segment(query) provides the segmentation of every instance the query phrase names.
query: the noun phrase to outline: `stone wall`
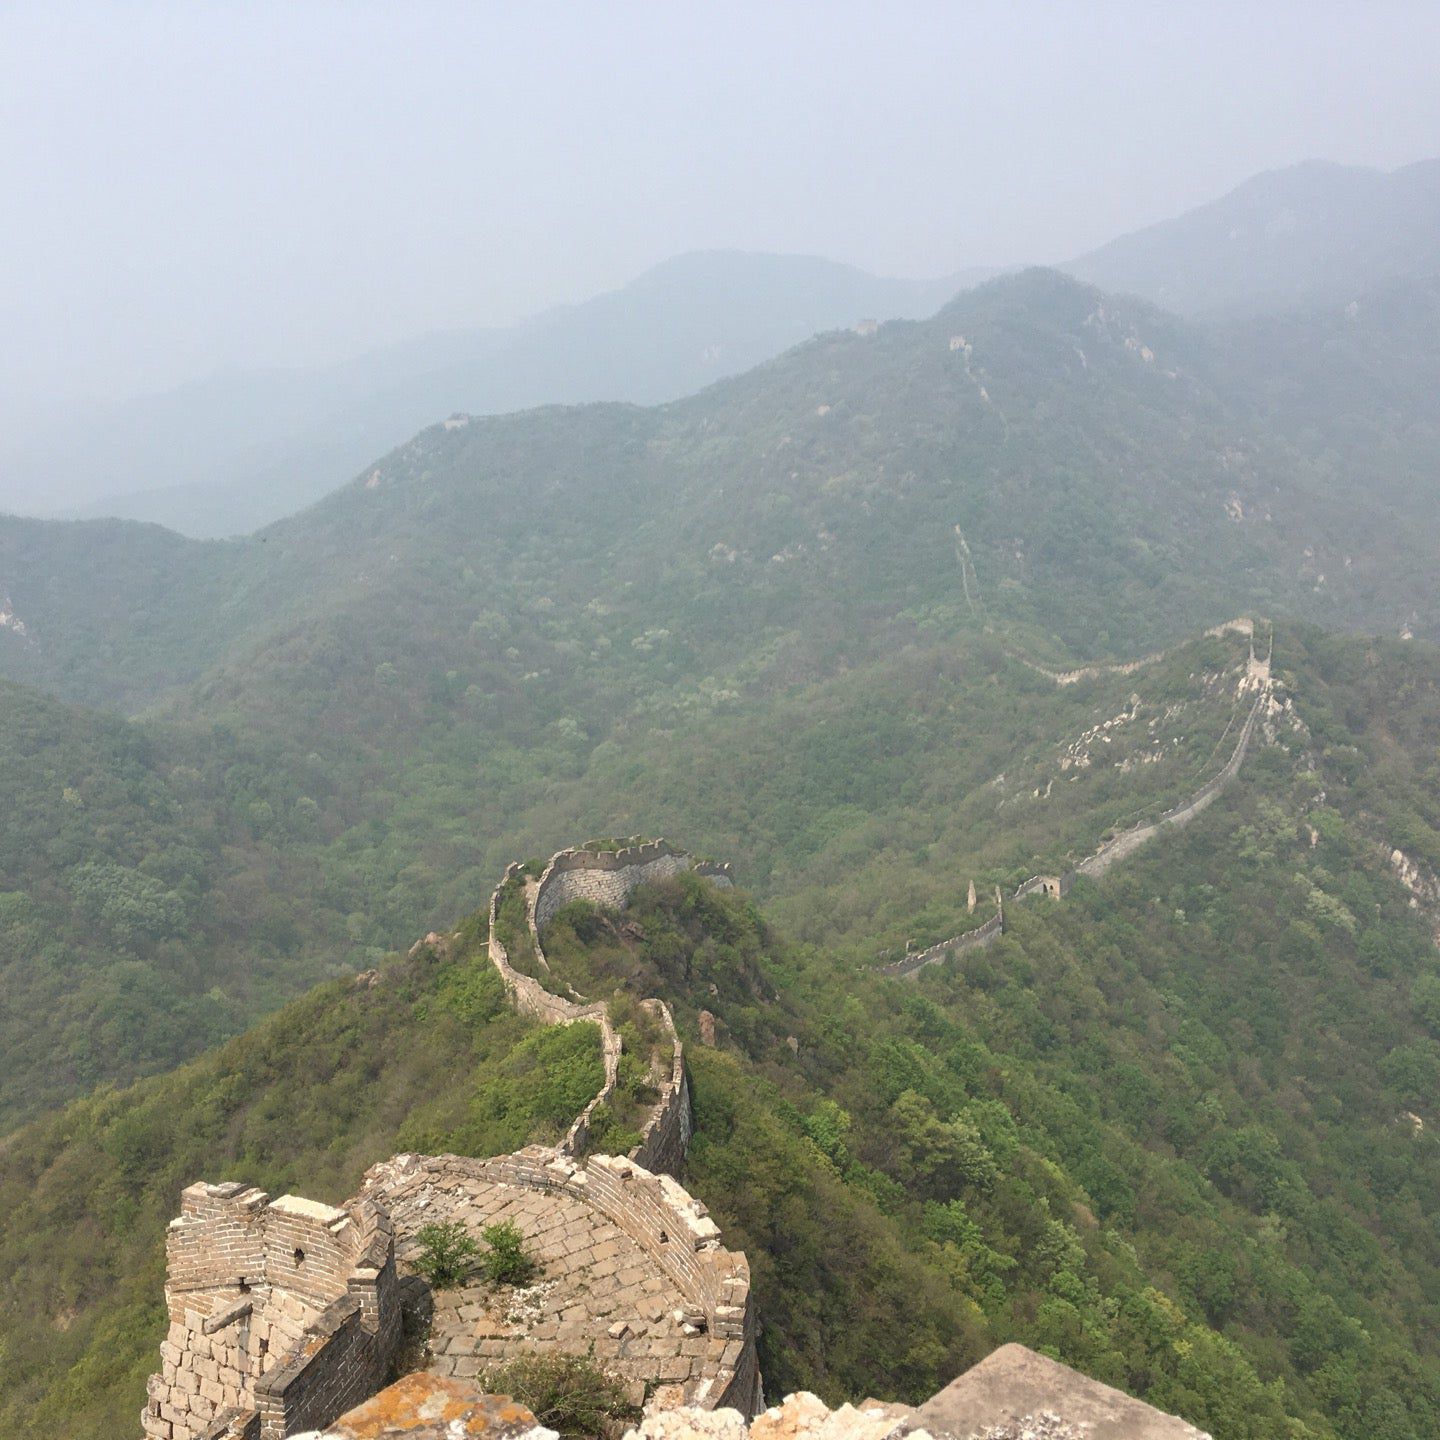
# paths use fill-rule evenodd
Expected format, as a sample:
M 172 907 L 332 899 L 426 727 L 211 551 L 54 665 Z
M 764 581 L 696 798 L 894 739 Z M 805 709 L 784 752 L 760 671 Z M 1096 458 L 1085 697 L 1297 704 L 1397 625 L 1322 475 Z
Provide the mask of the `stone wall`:
M 612 851 L 594 851 L 576 847 L 554 854 L 541 876 L 533 907 L 535 926 L 541 930 L 564 905 L 579 898 L 609 909 L 622 909 L 632 891 L 639 886 L 690 871 L 709 877 L 717 884 L 731 885 L 730 865 L 699 860 L 660 839 L 652 842 L 641 842 Z
M 703 1317 L 703 1330 L 724 1342 L 722 1354 L 694 1392 L 690 1402 L 706 1408 L 729 1406 L 753 1414 L 761 1399 L 756 1344 L 756 1326 L 747 1257 L 722 1247 L 721 1233 L 704 1206 L 669 1175 L 653 1173 L 629 1157 L 591 1156 L 582 1163 L 543 1147 L 529 1147 L 512 1155 L 483 1160 L 454 1156 L 398 1156 L 367 1171 L 363 1190 L 392 1213 L 401 1236 L 448 1214 L 449 1202 L 462 1200 L 476 1181 L 543 1191 L 561 1192 L 579 1199 L 634 1239 L 657 1270 L 664 1273 Z
M 303 1341 L 257 1383 L 255 1394 L 260 1417 L 260 1440 L 280 1440 L 299 1431 L 322 1427 L 376 1392 L 387 1380 L 394 1344 L 386 1351 L 365 1328 L 362 1306 L 357 1297 L 348 1294 L 331 1303 L 308 1328 Z
M 1105 675 L 1128 675 L 1164 660 L 1169 651 L 1158 651 L 1130 661 L 1118 662 L 1101 662 L 1066 671 L 1056 671 L 1026 657 L 1012 653 L 1012 658 L 1063 687 L 1079 683 Z M 1209 628 L 1204 632 L 1207 637 L 1222 637 L 1227 634 L 1234 633 L 1253 638 L 1255 630 L 1254 620 L 1248 617 L 1238 617 Z
M 1155 821 L 1137 826 L 1103 845 L 1091 856 L 1080 862 L 1070 874 L 1098 878 L 1119 861 L 1129 856 L 1165 828 L 1182 828 L 1209 806 L 1238 773 L 1263 708 L 1268 699 L 1268 690 L 1262 692 L 1254 702 L 1241 729 L 1235 748 L 1225 766 L 1191 797 L 1165 812 Z
M 1256 667 L 1264 667 L 1257 681 L 1260 690 L 1248 713 L 1232 753 L 1225 765 L 1190 797 L 1163 813 L 1156 821 L 1142 823 L 1101 845 L 1097 851 L 1061 875 L 1032 876 L 1018 887 L 1012 899 L 1017 901 L 1038 893 L 1058 900 L 1068 895 L 1077 877 L 1097 878 L 1167 828 L 1182 828 L 1207 808 L 1238 774 L 1258 722 L 1270 701 L 1270 658 L 1257 662 L 1253 656 L 1247 678 L 1256 679 Z M 876 968 L 879 974 L 905 978 L 966 950 L 995 943 L 1005 930 L 1003 903 L 994 917 L 979 928 Z M 1236 621 L 1219 630 L 1245 623 Z
M 541 982 L 514 969 L 504 945 L 497 937 L 497 923 L 501 894 L 506 884 L 523 874 L 523 867 L 516 862 L 507 867 L 501 882 L 492 895 L 489 907 L 489 931 L 488 954 L 510 994 L 516 1009 L 547 1024 L 570 1024 L 579 1021 L 601 1022 L 607 1014 L 604 1004 L 581 1004 L 551 993 Z M 535 890 L 531 889 L 526 907 L 533 912 Z
M 1040 875 L 1032 876 L 1020 885 L 1012 898 L 1017 901 L 1038 893 L 1043 894 L 1052 899 L 1060 899 L 1067 895 L 1073 884 L 1076 872 L 1070 871 L 1060 875 Z
M 622 1042 L 605 1005 L 560 997 L 513 967 L 495 929 L 502 886 L 524 872 L 512 864 L 491 898 L 488 952 L 518 1011 L 549 1024 L 595 1023 L 601 1032 L 605 1082 L 554 1150 L 537 1147 L 492 1161 L 403 1156 L 372 1169 L 362 1195 L 341 1210 L 291 1195 L 274 1200 L 251 1186 L 197 1182 L 182 1193 L 181 1213 L 167 1232 L 167 1302 L 171 1323 L 141 1421 L 147 1440 L 278 1440 L 297 1431 L 322 1427 L 381 1388 L 401 1335 L 392 1220 L 382 1198 L 421 1165 L 438 1190 L 467 1178 L 577 1194 L 638 1243 L 704 1317 L 705 1330 L 724 1345 L 692 1401 L 703 1406 L 730 1405 L 752 1413 L 761 1396 L 746 1257 L 724 1249 L 705 1209 L 668 1174 L 682 1165 L 693 1127 L 683 1051 L 669 1008 L 657 998 L 642 1002 L 670 1036 L 670 1056 L 639 1144 L 626 1158 L 596 1156 L 580 1169 L 594 1110 L 614 1093 Z M 567 851 L 553 857 L 539 883 L 527 884 L 527 918 L 543 968 L 540 926 L 562 905 L 578 897 L 619 909 L 637 885 L 691 870 L 730 885 L 729 867 L 696 860 L 661 840 L 609 852 Z
M 502 891 L 508 883 L 524 874 L 520 863 L 508 865 L 500 884 L 492 894 L 489 909 L 488 954 L 518 1011 L 547 1024 L 593 1023 L 600 1029 L 604 1075 L 603 1085 L 574 1122 L 559 1148 L 563 1154 L 580 1154 L 586 1149 L 593 1112 L 614 1092 L 622 1046 L 621 1038 L 611 1023 L 607 1007 L 602 1002 L 583 1004 L 552 993 L 541 982 L 514 969 L 504 945 L 497 936 L 497 922 Z M 535 916 L 536 886 L 527 887 L 527 916 L 537 957 L 544 963 Z
M 1004 929 L 1003 901 L 994 916 L 975 929 L 926 949 L 903 957 L 899 960 L 878 967 L 879 973 L 891 976 L 908 976 L 921 969 L 971 949 L 985 947 L 999 938 Z
M 642 1142 L 629 1152 L 629 1158 L 647 1170 L 676 1175 L 683 1164 L 693 1129 L 692 1114 L 682 1046 L 669 1008 L 662 1000 L 652 999 L 641 1003 L 662 1022 L 669 1035 L 671 1046 L 671 1061 L 668 1075 L 661 1082 L 659 1099 L 642 1126 Z
M 166 1301 L 171 1325 L 161 1349 L 161 1369 L 150 1378 L 141 1427 L 151 1440 L 276 1440 L 301 1426 L 289 1423 L 301 1409 L 323 1424 L 356 1401 L 348 1380 L 354 1374 L 379 1380 L 398 1343 L 400 1317 L 389 1219 L 368 1200 L 340 1210 L 289 1195 L 271 1202 L 263 1191 L 237 1184 L 210 1185 L 200 1181 L 183 1191 L 181 1213 L 168 1229 Z
M 733 884 L 730 865 L 700 860 L 660 839 L 607 850 L 572 848 L 553 854 L 538 882 L 526 884 L 527 925 L 541 970 L 550 972 L 543 948 L 542 929 L 564 905 L 579 898 L 610 909 L 622 909 L 638 886 L 689 872 L 699 874 L 724 887 Z M 614 1095 L 623 1043 L 603 1003 L 586 1004 L 551 993 L 540 981 L 516 971 L 495 931 L 503 887 L 523 875 L 523 866 L 512 862 L 490 899 L 488 952 L 518 1010 L 548 1024 L 595 1023 L 601 1030 L 605 1077 L 601 1088 L 578 1116 L 558 1148 L 562 1155 L 579 1156 L 587 1150 L 594 1112 Z M 661 1000 L 642 1001 L 658 1015 L 671 1037 L 670 1075 L 661 1081 L 659 1101 L 641 1126 L 642 1140 L 629 1157 L 648 1168 L 676 1173 L 682 1164 L 692 1130 L 688 1083 L 684 1074 L 683 1050 L 669 1010 Z

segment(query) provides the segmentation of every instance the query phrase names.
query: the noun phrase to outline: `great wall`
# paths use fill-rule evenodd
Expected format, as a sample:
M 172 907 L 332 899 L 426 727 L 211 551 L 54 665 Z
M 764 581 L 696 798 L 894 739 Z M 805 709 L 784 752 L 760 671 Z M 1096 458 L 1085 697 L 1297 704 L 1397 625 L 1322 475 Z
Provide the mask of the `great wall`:
M 1142 822 L 1103 842 L 1094 852 L 1063 873 L 1032 876 L 1018 886 L 1011 897 L 1012 904 L 1038 893 L 1056 901 L 1069 894 L 1077 878 L 1098 878 L 1165 830 L 1183 828 L 1211 804 L 1238 774 L 1259 721 L 1272 702 L 1273 632 L 1268 654 L 1257 658 L 1253 644 L 1253 622 L 1244 619 L 1227 622 L 1206 632 L 1207 636 L 1220 636 L 1232 632 L 1248 636 L 1251 641 L 1245 672 L 1240 681 L 1239 700 L 1252 691 L 1256 693 L 1243 722 L 1234 747 L 1225 764 L 1192 794 L 1151 821 Z M 1005 899 L 998 886 L 995 891 L 996 912 L 978 927 L 876 967 L 877 973 L 892 977 L 911 977 L 928 967 L 998 941 L 1006 930 Z M 1061 686 L 1106 673 L 1130 673 L 1165 657 L 1159 655 L 1121 665 L 1068 672 L 1041 671 Z
M 725 1247 L 705 1208 L 675 1179 L 690 1139 L 691 1117 L 682 1046 L 663 1000 L 644 1002 L 670 1038 L 671 1054 L 637 1144 L 627 1156 L 585 1155 L 591 1118 L 614 1093 L 623 1042 L 604 1005 L 559 997 L 514 967 L 494 925 L 506 885 L 524 883 L 527 926 L 541 971 L 548 971 L 540 935 L 558 909 L 576 898 L 621 909 L 636 886 L 691 870 L 728 886 L 729 867 L 701 861 L 661 840 L 612 850 L 574 849 L 555 854 L 537 880 L 512 864 L 491 898 L 488 955 L 518 1010 L 548 1024 L 595 1023 L 600 1030 L 605 1082 L 559 1143 L 494 1158 L 399 1155 L 370 1168 L 356 1197 L 339 1208 L 234 1184 L 191 1184 L 166 1237 L 168 1331 L 140 1421 L 148 1440 L 274 1440 L 328 1424 L 383 1387 L 398 1349 L 404 1300 L 400 1270 L 418 1256 L 417 1232 L 425 1225 L 455 1219 L 474 1232 L 507 1219 L 520 1227 L 543 1270 L 542 1282 L 503 1304 L 478 1285 L 436 1296 L 429 1345 L 434 1374 L 467 1381 L 514 1354 L 543 1346 L 586 1352 L 668 1406 L 727 1407 L 752 1416 L 763 1405 L 748 1262 Z
M 624 1042 L 605 1003 L 561 996 L 515 967 L 499 933 L 502 895 L 523 886 L 525 926 L 537 971 L 550 974 L 542 932 L 558 911 L 575 899 L 619 910 L 639 885 L 691 871 L 728 886 L 731 871 L 659 841 L 558 851 L 536 878 L 520 863 L 509 865 L 490 899 L 487 954 L 517 1010 L 547 1024 L 593 1023 L 600 1032 L 604 1082 L 559 1142 L 492 1159 L 401 1154 L 370 1167 L 357 1196 L 339 1208 L 234 1184 L 188 1186 L 166 1238 L 168 1331 L 140 1421 L 147 1440 L 276 1440 L 329 1426 L 386 1385 L 400 1344 L 408 1271 L 419 1255 L 418 1231 L 438 1221 L 459 1221 L 471 1234 L 502 1220 L 517 1224 L 542 1267 L 543 1281 L 505 1303 L 480 1285 L 434 1296 L 428 1343 L 430 1378 L 438 1385 L 470 1382 L 513 1355 L 538 1348 L 589 1353 L 650 1398 L 647 1415 L 734 1413 L 741 1426 L 764 1407 L 748 1261 L 723 1246 L 716 1223 L 678 1181 L 693 1125 L 682 1046 L 668 1006 L 658 997 L 641 1002 L 670 1041 L 669 1063 L 655 1073 L 657 1098 L 640 1124 L 640 1141 L 624 1157 L 587 1153 L 594 1116 L 615 1094 Z M 1272 695 L 1270 657 L 1256 659 L 1250 622 L 1231 622 L 1208 633 L 1237 630 L 1252 637 L 1242 689 L 1256 692 L 1226 764 L 1181 804 L 1116 836 L 1062 875 L 1031 876 L 1010 897 L 1065 896 L 1078 876 L 1097 877 L 1163 831 L 1188 825 L 1234 780 Z M 1200 1436 L 1200 1432 L 1057 1365 L 1044 1381 L 1056 1395 L 1067 1387 L 1110 1413 L 1140 1416 L 1135 1428 L 1097 1434 Z M 995 914 L 977 928 L 879 968 L 879 973 L 903 978 L 1005 934 L 1005 899 L 997 886 Z M 889 1435 L 926 1432 L 888 1410 L 852 1412 Z M 933 1407 L 968 1382 L 984 1391 L 986 1361 L 928 1402 Z M 1100 672 L 1045 672 L 1061 686 Z M 664 1422 L 647 1420 L 649 1440 L 666 1440 Z M 393 1434 L 392 1430 L 346 1430 L 331 1434 Z M 1041 1358 L 1012 1345 L 1028 1366 Z

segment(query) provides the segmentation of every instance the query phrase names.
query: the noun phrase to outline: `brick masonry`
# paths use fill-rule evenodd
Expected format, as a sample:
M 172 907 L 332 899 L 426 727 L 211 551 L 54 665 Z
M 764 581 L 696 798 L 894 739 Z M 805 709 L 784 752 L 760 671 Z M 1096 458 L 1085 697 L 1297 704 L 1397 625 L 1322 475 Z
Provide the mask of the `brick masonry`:
M 399 1156 L 368 1171 L 363 1192 L 394 1215 L 400 1257 L 409 1258 L 420 1226 L 455 1219 L 474 1232 L 505 1219 L 520 1226 L 543 1270 L 530 1290 L 500 1298 L 476 1286 L 438 1297 L 432 1337 L 436 1372 L 465 1379 L 514 1354 L 550 1345 L 577 1353 L 588 1349 L 629 1379 L 671 1389 L 673 1404 L 726 1405 L 752 1413 L 761 1401 L 748 1261 L 725 1247 L 704 1206 L 668 1175 L 655 1175 L 625 1157 L 591 1156 L 582 1164 L 541 1146 L 486 1161 L 454 1156 Z
M 670 1034 L 670 1062 L 636 1148 L 627 1157 L 591 1156 L 582 1165 L 590 1116 L 613 1091 L 622 1043 L 604 1005 L 567 1000 L 515 970 L 494 934 L 500 888 L 491 899 L 489 954 L 518 1009 L 546 1023 L 594 1022 L 601 1029 L 606 1081 L 560 1143 L 490 1160 L 400 1155 L 370 1169 L 360 1195 L 339 1210 L 295 1196 L 270 1197 L 241 1184 L 190 1185 L 168 1233 L 166 1298 L 171 1323 L 141 1422 L 147 1440 L 268 1440 L 323 1427 L 382 1388 L 398 1345 L 401 1319 L 396 1262 L 414 1260 L 416 1230 L 432 1222 L 456 1219 L 473 1231 L 512 1218 L 527 1235 L 545 1270 L 539 1282 L 497 1312 L 495 1297 L 471 1288 L 438 1300 L 432 1336 L 436 1371 L 463 1378 L 517 1350 L 548 1346 L 595 1354 L 638 1384 L 661 1388 L 673 1402 L 754 1412 L 763 1404 L 747 1260 L 725 1248 L 705 1208 L 672 1177 L 682 1165 L 693 1127 L 683 1051 L 669 1008 L 658 998 L 641 1002 Z M 619 909 L 638 885 L 691 870 L 730 885 L 729 867 L 696 860 L 661 840 L 607 852 L 563 851 L 527 889 L 527 916 L 542 965 L 541 928 L 560 906 L 579 897 Z M 512 864 L 501 886 L 522 872 Z
M 235 1183 L 211 1185 L 198 1181 L 182 1193 L 181 1213 L 168 1228 L 166 1302 L 170 1322 L 158 1372 L 150 1377 L 141 1423 L 148 1440 L 276 1440 L 308 1425 L 327 1423 L 383 1380 L 398 1340 L 400 1320 L 392 1231 L 388 1215 L 369 1199 L 338 1209 L 290 1195 L 271 1201 L 264 1192 Z

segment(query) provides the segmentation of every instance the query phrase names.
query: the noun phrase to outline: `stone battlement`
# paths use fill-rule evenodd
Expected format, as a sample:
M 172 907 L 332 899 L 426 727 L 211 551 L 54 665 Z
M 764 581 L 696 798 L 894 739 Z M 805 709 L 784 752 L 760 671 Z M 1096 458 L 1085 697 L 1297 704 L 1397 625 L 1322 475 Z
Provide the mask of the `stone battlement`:
M 674 847 L 662 838 L 649 842 L 640 842 L 614 850 L 592 850 L 580 847 L 563 850 L 553 855 L 541 875 L 532 910 L 536 927 L 541 930 L 564 905 L 579 898 L 610 909 L 622 909 L 632 891 L 640 885 L 692 871 L 723 885 L 733 884 L 730 865 L 702 860 Z
M 323 1423 L 356 1402 L 383 1380 L 399 1337 L 400 1319 L 392 1228 L 386 1211 L 364 1198 L 338 1209 L 290 1195 L 271 1201 L 263 1191 L 235 1183 L 211 1185 L 201 1181 L 182 1191 L 181 1213 L 170 1225 L 166 1236 L 168 1335 L 161 1349 L 161 1369 L 150 1378 L 141 1427 L 151 1440 L 276 1440 L 310 1424 Z
M 541 1343 L 591 1351 L 637 1382 L 669 1388 L 675 1403 L 756 1411 L 762 1400 L 747 1260 L 725 1248 L 704 1206 L 671 1177 L 682 1165 L 693 1127 L 683 1050 L 669 1007 L 659 998 L 640 1002 L 670 1036 L 670 1058 L 639 1143 L 627 1157 L 591 1156 L 581 1163 L 595 1109 L 613 1095 L 623 1041 L 604 1004 L 567 999 L 515 969 L 495 932 L 502 890 L 525 873 L 512 863 L 491 898 L 488 954 L 518 1010 L 546 1024 L 596 1023 L 601 1032 L 606 1081 L 556 1148 L 535 1147 L 490 1160 L 402 1155 L 372 1167 L 357 1198 L 338 1208 L 289 1194 L 272 1201 L 263 1191 L 237 1183 L 190 1185 L 167 1235 L 167 1301 L 171 1324 L 141 1421 L 148 1440 L 271 1440 L 326 1424 L 380 1390 L 401 1334 L 396 1253 L 413 1260 L 420 1227 L 455 1218 L 473 1232 L 505 1218 L 520 1225 L 547 1267 L 530 1330 L 504 1314 L 477 1323 L 452 1316 L 437 1363 L 459 1374 Z M 526 880 L 526 918 L 540 966 L 547 973 L 540 928 L 561 905 L 579 897 L 620 909 L 638 885 L 691 870 L 729 885 L 729 867 L 696 860 L 662 840 L 609 851 L 569 850 L 553 856 L 539 882 Z M 549 1319 L 546 1303 L 563 1307 L 564 1322 Z

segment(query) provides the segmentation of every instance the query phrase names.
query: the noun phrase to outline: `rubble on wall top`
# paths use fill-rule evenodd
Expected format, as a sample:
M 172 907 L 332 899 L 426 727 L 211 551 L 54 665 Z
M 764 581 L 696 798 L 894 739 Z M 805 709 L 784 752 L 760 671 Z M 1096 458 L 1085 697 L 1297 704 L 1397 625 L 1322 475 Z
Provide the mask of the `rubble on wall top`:
M 328 1227 L 337 1227 L 350 1219 L 347 1213 L 342 1209 L 293 1194 L 285 1194 L 270 1203 L 271 1210 L 315 1220 Z

